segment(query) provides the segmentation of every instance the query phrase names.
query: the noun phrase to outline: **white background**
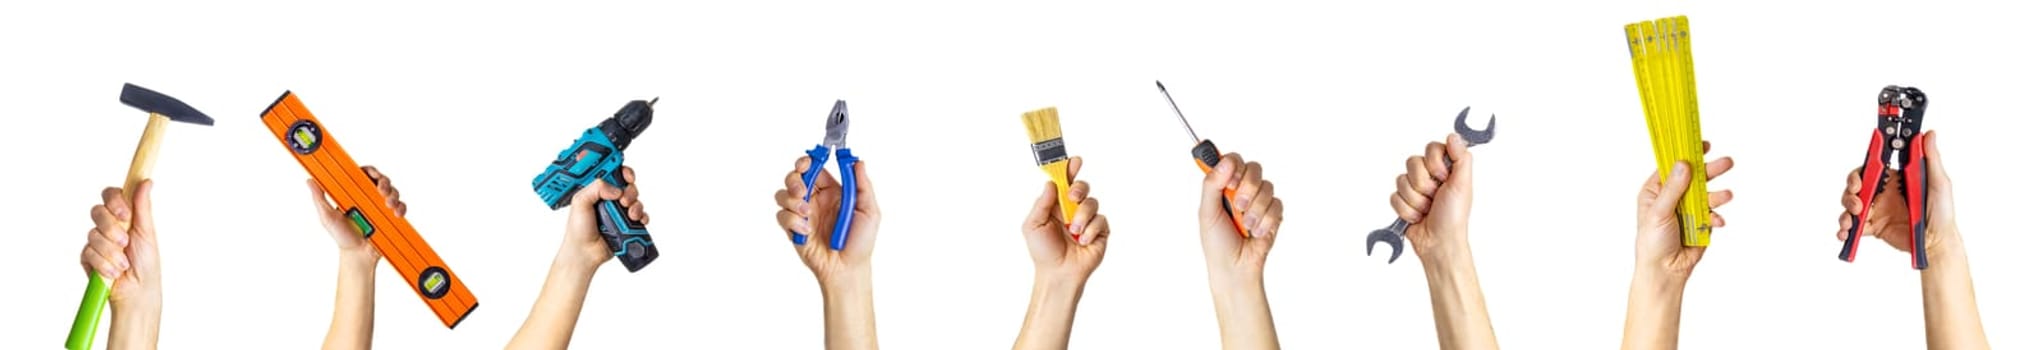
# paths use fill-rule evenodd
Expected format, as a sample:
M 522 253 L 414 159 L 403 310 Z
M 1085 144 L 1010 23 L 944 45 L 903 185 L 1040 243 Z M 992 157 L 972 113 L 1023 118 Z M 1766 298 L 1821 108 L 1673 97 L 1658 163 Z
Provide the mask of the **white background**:
M 257 121 L 260 110 L 285 90 L 295 90 L 359 161 L 385 170 L 402 190 L 414 224 L 483 304 L 459 329 L 445 330 L 388 267 L 379 267 L 376 343 L 385 348 L 494 348 L 507 341 L 530 309 L 558 243 L 565 213 L 549 211 L 530 191 L 529 181 L 568 141 L 630 100 L 662 96 L 654 126 L 630 149 L 664 257 L 635 275 L 609 263 L 596 277 L 574 341 L 577 348 L 791 349 L 821 347 L 819 291 L 774 224 L 772 194 L 795 158 L 816 143 L 832 100 L 848 99 L 854 124 L 848 144 L 869 163 L 885 218 L 874 268 L 881 343 L 902 349 L 983 349 L 1008 347 L 1024 314 L 1032 268 L 1016 228 L 1045 178 L 1033 164 L 1020 113 L 1057 105 L 1071 152 L 1080 156 L 1117 234 L 1108 258 L 1086 291 L 1070 344 L 1085 349 L 1207 349 L 1219 342 L 1194 225 L 1199 174 L 1187 158 L 1190 144 L 1151 82 L 1164 80 L 1202 136 L 1263 163 L 1291 211 L 1266 274 L 1282 342 L 1294 348 L 1430 348 L 1436 342 L 1419 260 L 1363 256 L 1364 233 L 1391 220 L 1385 200 L 1406 156 L 1447 135 L 1455 111 L 1498 116 L 1501 136 L 1480 148 L 1472 239 L 1497 336 L 1511 348 L 1600 348 L 1619 341 L 1632 258 L 1635 195 L 1654 164 L 1620 30 L 1625 23 L 1677 14 L 1690 15 L 1705 134 L 1738 168 L 1710 186 L 1738 193 L 1687 293 L 1681 341 L 1690 348 L 1917 348 L 1924 341 L 1918 281 L 1904 254 L 1870 241 L 1856 264 L 1837 261 L 1836 221 L 1843 174 L 1860 162 L 1882 85 L 1914 84 L 1932 97 L 1927 126 L 1942 133 L 1985 323 L 1996 346 L 2012 349 L 2044 347 L 2037 299 L 2034 165 L 2040 56 L 2031 8 L 1997 2 L 1545 2 L 1353 4 L 1205 4 L 1161 2 L 1118 4 L 854 4 L 820 3 L 520 5 L 499 2 L 191 5 L 17 2 L 0 13 L 0 139 L 8 153 L 0 265 L 7 280 L 0 303 L 0 348 L 56 348 L 68 327 L 85 280 L 76 261 L 100 187 L 119 186 L 145 115 L 116 102 L 120 84 L 129 81 L 183 99 L 220 120 L 214 128 L 174 125 L 160 153 L 156 206 L 165 268 L 164 349 L 298 349 L 318 346 L 331 316 L 336 266 L 331 240 L 313 216 L 302 182 L 307 176 Z

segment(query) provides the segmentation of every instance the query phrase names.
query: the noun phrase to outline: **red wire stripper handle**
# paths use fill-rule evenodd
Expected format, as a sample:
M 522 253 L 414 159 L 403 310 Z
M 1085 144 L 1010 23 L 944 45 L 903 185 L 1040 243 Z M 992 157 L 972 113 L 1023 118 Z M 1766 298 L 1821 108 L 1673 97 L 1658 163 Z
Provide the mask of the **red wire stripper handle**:
M 1860 205 L 1859 215 L 1853 215 L 1843 248 L 1839 256 L 1841 260 L 1851 262 L 1855 260 L 1861 234 L 1868 224 L 1867 214 L 1872 208 L 1874 199 L 1886 186 L 1889 177 L 1886 173 L 1889 168 L 1888 159 L 1894 154 L 1902 184 L 1903 198 L 1909 211 L 1910 247 L 1912 266 L 1916 269 L 1924 269 L 1929 265 L 1924 250 L 1927 209 L 1925 198 L 1927 174 L 1923 167 L 1924 149 L 1919 146 L 1923 140 L 1921 129 L 1927 101 L 1926 96 L 1916 88 L 1890 86 L 1883 89 L 1880 97 L 1877 128 L 1874 132 L 1860 174 L 1861 188 L 1857 194 Z
M 1212 173 L 1218 166 L 1221 159 L 1221 155 L 1214 144 L 1209 140 L 1201 140 L 1191 151 L 1203 173 Z M 1243 237 L 1250 237 L 1246 227 L 1242 225 L 1243 220 L 1239 211 L 1232 207 L 1232 203 L 1236 197 L 1236 190 L 1228 188 L 1223 189 L 1224 198 L 1221 204 L 1223 209 L 1228 212 L 1234 225 Z

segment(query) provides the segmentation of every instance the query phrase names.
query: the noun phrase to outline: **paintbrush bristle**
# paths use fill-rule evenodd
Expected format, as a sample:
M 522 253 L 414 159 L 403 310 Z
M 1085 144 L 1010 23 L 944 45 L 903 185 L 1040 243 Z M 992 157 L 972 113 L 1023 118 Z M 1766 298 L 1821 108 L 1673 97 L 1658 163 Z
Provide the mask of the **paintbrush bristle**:
M 1057 110 L 1053 106 L 1024 113 L 1022 119 L 1028 131 L 1034 152 L 1040 165 L 1048 164 L 1065 160 L 1067 156 L 1062 139 L 1062 133 Z

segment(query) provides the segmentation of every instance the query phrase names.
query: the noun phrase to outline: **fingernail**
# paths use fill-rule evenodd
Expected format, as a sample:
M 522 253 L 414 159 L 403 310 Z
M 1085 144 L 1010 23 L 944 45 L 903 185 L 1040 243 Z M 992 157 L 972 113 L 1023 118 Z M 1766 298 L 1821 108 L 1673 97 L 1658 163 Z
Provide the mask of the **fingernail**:
M 1090 243 L 1091 238 L 1075 237 L 1075 239 L 1078 239 L 1081 245 L 1085 245 Z
M 127 208 L 121 207 L 113 207 L 112 213 L 118 218 L 122 220 L 128 220 Z
M 116 258 L 116 265 L 117 269 L 121 270 L 125 270 L 129 268 L 129 262 L 124 258 Z
M 129 242 L 129 238 L 125 235 L 121 235 L 116 238 L 117 243 L 123 247 L 127 246 Z
M 1076 237 L 1079 231 L 1075 224 L 1068 224 L 1065 226 L 1068 233 L 1074 235 L 1076 239 Z
M 809 204 L 806 202 L 804 202 L 798 205 L 798 211 L 802 212 L 803 213 L 808 213 L 809 211 Z
M 1673 165 L 1672 169 L 1677 172 L 1687 172 L 1689 168 L 1687 162 L 1682 162 L 1678 161 Z

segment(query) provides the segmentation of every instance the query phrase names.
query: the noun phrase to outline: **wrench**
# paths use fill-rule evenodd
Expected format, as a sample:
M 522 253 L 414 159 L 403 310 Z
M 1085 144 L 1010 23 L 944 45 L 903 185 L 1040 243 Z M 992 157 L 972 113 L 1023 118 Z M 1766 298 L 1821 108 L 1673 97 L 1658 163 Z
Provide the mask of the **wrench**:
M 1391 224 L 1384 228 L 1376 230 L 1368 234 L 1366 241 L 1366 255 L 1372 255 L 1375 245 L 1380 242 L 1388 244 L 1391 248 L 1390 260 L 1386 264 L 1394 262 L 1402 255 L 1405 239 L 1405 232 L 1409 225 L 1403 218 L 1397 218 Z M 1471 129 L 1466 123 L 1466 118 L 1470 108 L 1466 106 L 1456 118 L 1454 124 L 1454 131 L 1464 140 L 1467 147 L 1472 147 L 1488 143 L 1494 135 L 1495 127 L 1495 115 L 1492 115 L 1484 130 Z M 1447 164 L 1452 168 L 1453 160 L 1446 160 Z

